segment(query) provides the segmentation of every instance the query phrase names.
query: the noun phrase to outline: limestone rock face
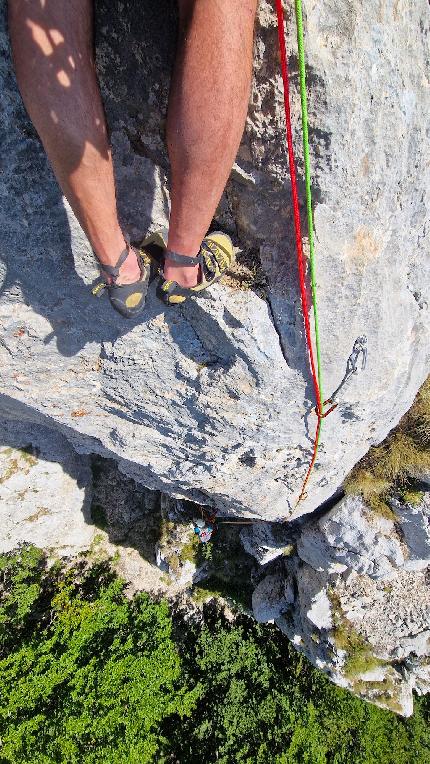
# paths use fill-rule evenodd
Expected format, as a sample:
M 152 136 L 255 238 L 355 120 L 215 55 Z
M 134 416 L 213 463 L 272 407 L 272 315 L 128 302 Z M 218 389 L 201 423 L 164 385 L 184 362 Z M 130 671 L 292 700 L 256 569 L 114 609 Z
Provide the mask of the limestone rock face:
M 11 551 L 20 543 L 31 543 L 39 547 L 51 549 L 61 556 L 71 555 L 90 548 L 94 535 L 94 528 L 90 516 L 90 504 L 92 492 L 92 477 L 88 457 L 78 456 L 62 436 L 32 425 L 30 429 L 22 427 L 18 430 L 15 423 L 2 422 L 0 426 L 0 524 L 1 530 L 0 553 Z
M 330 511 L 316 522 L 305 525 L 297 544 L 297 551 L 300 558 L 318 570 L 327 570 L 331 573 L 343 572 L 349 569 L 376 579 L 389 579 L 397 576 L 397 569 L 414 570 L 425 569 L 430 563 L 428 508 L 429 497 L 426 493 L 421 504 L 416 507 L 395 502 L 397 523 L 379 515 L 367 508 L 361 498 L 354 496 L 347 496 Z
M 58 432 L 78 451 L 117 459 L 122 471 L 149 488 L 214 506 L 220 511 L 267 520 L 285 519 L 312 510 L 335 491 L 348 471 L 372 444 L 381 440 L 406 411 L 430 367 L 428 305 L 429 268 L 428 241 L 424 235 L 429 206 L 428 139 L 426 135 L 429 107 L 427 47 L 428 9 L 426 1 L 306 3 L 310 133 L 313 176 L 321 330 L 326 395 L 339 385 L 356 336 L 368 336 L 367 369 L 354 376 L 339 398 L 339 407 L 325 422 L 319 461 L 304 502 L 295 507 L 311 452 L 315 418 L 297 283 L 275 20 L 272 4 L 261 0 L 257 26 L 253 91 L 244 138 L 215 222 L 231 233 L 243 252 L 232 276 L 201 300 L 167 312 L 151 290 L 142 319 L 132 324 L 113 312 L 106 299 L 93 300 L 88 289 L 97 273 L 90 247 L 54 181 L 42 149 L 19 99 L 9 54 L 3 6 L 0 19 L 0 74 L 2 169 L 0 176 L 1 370 L 2 407 L 9 417 Z M 114 149 L 121 220 L 132 239 L 168 222 L 168 166 L 163 137 L 166 102 L 176 34 L 174 2 L 124 4 L 116 0 L 97 2 L 97 63 Z M 299 178 L 303 182 L 294 22 L 289 8 L 287 21 L 292 79 L 292 106 Z
M 295 533 L 291 523 L 287 524 L 270 524 L 266 522 L 258 521 L 250 525 L 243 528 L 240 535 L 242 545 L 245 551 L 256 559 L 260 565 L 265 565 L 281 555 L 289 556 L 294 550 Z
M 194 560 L 198 545 L 189 513 L 180 512 L 181 502 L 140 485 L 120 472 L 115 462 L 76 453 L 63 436 L 41 426 L 5 419 L 0 425 L 0 555 L 26 544 L 32 544 L 46 551 L 51 560 L 85 557 L 90 560 L 109 560 L 110 564 L 127 583 L 126 593 L 130 595 L 143 590 L 155 596 L 176 598 L 204 575 L 204 566 L 197 567 Z M 189 610 L 194 606 L 188 597 Z
M 403 566 L 405 570 L 422 570 L 426 568 L 430 565 L 430 491 L 427 491 L 423 494 L 422 499 L 418 505 L 402 504 L 398 501 L 393 501 L 392 506 L 397 518 L 397 523 L 406 545 L 408 552 L 407 557 L 404 561 Z
M 265 576 L 253 592 L 252 601 L 253 612 L 257 621 L 262 622 L 269 622 L 281 616 L 283 612 L 288 611 L 291 605 L 294 601 L 294 593 L 292 587 L 286 579 L 278 574 Z
M 270 568 L 254 592 L 253 603 L 255 617 L 259 620 L 274 620 L 279 627 L 308 658 L 337 684 L 372 702 L 406 716 L 413 712 L 412 689 L 420 694 L 430 692 L 430 610 L 428 526 L 429 493 L 415 506 L 393 502 L 396 522 L 376 515 L 356 496 L 347 497 L 318 519 L 304 522 L 296 540 L 297 556 L 274 560 L 276 575 Z M 296 593 L 287 603 L 284 590 Z M 263 591 L 267 605 L 265 610 L 261 601 Z

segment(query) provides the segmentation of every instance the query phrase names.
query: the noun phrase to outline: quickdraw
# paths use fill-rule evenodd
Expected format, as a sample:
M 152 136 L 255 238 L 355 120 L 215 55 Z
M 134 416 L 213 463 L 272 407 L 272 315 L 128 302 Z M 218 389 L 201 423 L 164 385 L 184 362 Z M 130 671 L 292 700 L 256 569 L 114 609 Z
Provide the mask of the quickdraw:
M 340 384 L 332 394 L 329 400 L 332 402 L 337 398 L 340 392 L 352 376 L 358 372 L 358 361 L 361 355 L 361 371 L 365 369 L 367 361 L 367 339 L 364 335 L 357 338 L 354 343 L 352 351 L 348 359 L 344 376 Z

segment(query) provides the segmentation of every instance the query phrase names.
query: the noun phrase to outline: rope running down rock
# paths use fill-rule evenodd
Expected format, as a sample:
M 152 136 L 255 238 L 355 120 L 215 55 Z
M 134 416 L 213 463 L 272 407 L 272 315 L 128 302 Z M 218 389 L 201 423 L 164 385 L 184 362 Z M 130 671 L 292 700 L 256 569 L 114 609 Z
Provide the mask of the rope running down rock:
M 306 291 L 305 270 L 296 170 L 296 165 L 293 142 L 291 120 L 289 80 L 287 55 L 285 38 L 284 15 L 282 0 L 275 0 L 276 5 L 281 63 L 281 71 L 283 84 L 287 142 L 292 195 L 295 236 L 301 300 L 309 358 L 316 402 L 317 423 L 311 460 L 302 487 L 297 504 L 306 496 L 306 487 L 316 460 L 322 425 L 322 419 L 334 409 L 334 405 L 324 413 L 324 407 L 331 399 L 323 402 L 322 383 L 322 370 L 318 315 L 316 280 L 316 261 L 314 244 L 311 185 L 306 86 L 306 73 L 304 49 L 303 18 L 301 0 L 295 0 L 299 63 L 302 127 L 305 173 L 306 204 L 309 242 L 311 288 L 315 330 L 316 364 L 315 362 Z

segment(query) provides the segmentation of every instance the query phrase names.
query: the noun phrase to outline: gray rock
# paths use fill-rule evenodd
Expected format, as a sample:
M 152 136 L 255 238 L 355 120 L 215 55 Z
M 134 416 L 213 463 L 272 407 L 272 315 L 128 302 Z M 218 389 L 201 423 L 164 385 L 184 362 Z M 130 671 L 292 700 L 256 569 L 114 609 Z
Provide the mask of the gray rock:
M 346 496 L 331 510 L 316 521 L 305 524 L 297 543 L 297 551 L 300 558 L 316 569 L 331 574 L 353 571 L 378 579 L 391 579 L 395 577 L 397 569 L 412 570 L 423 570 L 430 564 L 430 495 L 425 493 L 419 506 L 401 503 L 394 498 L 390 503 L 397 519 L 397 523 L 375 513 L 358 496 Z
M 313 599 L 310 607 L 306 614 L 309 621 L 315 625 L 318 629 L 330 629 L 333 625 L 331 614 L 331 607 L 329 598 L 324 590 L 322 590 L 316 594 Z
M 421 570 L 426 568 L 430 563 L 430 491 L 423 494 L 423 498 L 419 505 L 415 506 L 410 504 L 402 504 L 397 500 L 393 500 L 391 506 L 397 517 L 400 529 L 407 547 L 408 553 L 403 565 L 406 570 Z
M 375 704 L 409 717 L 413 711 L 413 688 L 423 693 L 428 691 L 428 667 L 430 648 L 428 625 L 430 621 L 429 588 L 423 571 L 398 571 L 396 579 L 388 583 L 355 573 L 347 577 L 316 570 L 305 563 L 299 564 L 289 560 L 285 578 L 290 586 L 295 579 L 296 598 L 288 611 L 280 614 L 275 620 L 279 628 L 288 636 L 299 651 L 304 652 L 313 664 L 328 674 L 332 681 Z M 277 590 L 282 593 L 282 580 L 277 580 Z M 271 611 L 276 613 L 276 602 L 271 599 Z M 403 667 L 399 670 L 400 661 Z
M 403 659 L 407 656 L 414 655 L 421 657 L 430 657 L 430 629 L 426 629 L 412 636 L 406 636 L 402 637 L 399 645 L 392 652 L 394 656 Z M 427 602 L 427 614 L 430 622 L 430 613 Z
M 283 555 L 287 556 L 293 552 L 294 548 L 294 536 L 289 525 L 285 524 L 274 524 L 256 521 L 251 525 L 243 528 L 240 534 L 240 538 L 245 551 L 256 559 L 260 565 L 265 565 L 280 556 Z
M 88 458 L 75 453 L 66 440 L 58 434 L 53 434 L 43 428 L 31 428 L 31 432 L 24 426 L 18 428 L 14 422 L 12 427 L 5 422 L 0 427 L 0 525 L 2 530 L 0 538 L 0 554 L 10 551 L 20 544 L 27 543 L 49 550 L 60 557 L 65 557 L 90 549 L 96 531 L 90 517 L 90 506 L 92 491 L 92 476 Z
M 426 0 L 418 0 L 406 9 L 397 3 L 320 3 L 306 9 L 309 105 L 321 335 L 326 396 L 339 386 L 355 337 L 367 335 L 369 351 L 367 367 L 343 388 L 338 407 L 325 421 L 319 457 L 304 501 L 296 505 L 312 450 L 314 404 L 297 283 L 274 10 L 271 4 L 261 0 L 257 25 L 253 90 L 245 135 L 214 223 L 233 233 L 242 253 L 229 279 L 201 300 L 166 312 L 151 289 L 142 321 L 127 323 L 112 311 L 106 300 L 93 301 L 88 290 L 97 272 L 90 247 L 55 182 L 39 142 L 23 110 L 11 68 L 3 6 L 0 12 L 0 135 L 3 159 L 0 177 L 0 339 L 1 410 L 11 438 L 27 429 L 31 442 L 42 429 L 59 453 L 66 440 L 64 463 L 79 471 L 88 453 L 115 459 L 124 473 L 153 491 L 208 504 L 233 515 L 273 522 L 302 516 L 329 498 L 368 447 L 381 441 L 407 410 L 430 368 L 428 297 L 430 259 L 426 229 L 429 208 L 427 46 L 429 20 Z M 272 615 L 290 640 L 337 683 L 407 716 L 412 710 L 412 688 L 425 689 L 429 591 L 421 565 L 428 552 L 419 532 L 422 516 L 409 511 L 398 536 L 393 524 L 346 502 L 303 532 L 298 548 L 302 559 L 283 559 L 284 578 L 298 589 L 294 604 L 281 581 L 263 583 L 254 605 L 259 616 Z M 168 222 L 169 202 L 163 123 L 176 28 L 166 1 L 129 6 L 117 0 L 100 0 L 97 15 L 97 64 L 114 150 L 120 214 L 125 229 L 134 239 Z M 344 618 L 373 655 L 390 664 L 383 675 L 361 671 L 352 679 L 348 670 L 348 651 L 335 643 Z M 182 537 L 166 536 L 158 551 L 183 584 L 196 575 L 193 560 L 180 558 L 191 529 L 184 526 Z M 278 541 L 244 535 L 245 543 L 263 563 L 279 554 Z M 299 181 L 303 181 L 297 78 L 292 77 L 292 103 Z M 6 498 L 28 489 L 10 474 L 2 483 Z M 62 495 L 63 477 L 55 467 L 49 496 Z M 84 498 L 78 480 L 68 486 L 77 507 Z M 296 56 L 294 25 L 287 25 L 290 56 Z M 404 675 L 394 667 L 400 659 L 405 663 Z M 17 518 L 24 528 L 27 515 Z
M 298 557 L 285 558 L 276 576 L 266 576 L 264 590 L 258 592 L 258 607 L 264 612 L 263 594 L 267 597 L 277 625 L 291 640 L 297 649 L 305 653 L 314 665 L 328 674 L 332 681 L 377 705 L 408 717 L 413 711 L 412 690 L 424 693 L 429 691 L 430 629 L 430 592 L 427 578 L 429 497 L 425 493 L 419 505 L 413 506 L 395 500 L 391 502 L 396 521 L 379 516 L 370 510 L 359 497 L 348 496 L 316 520 L 304 520 L 296 533 Z M 287 609 L 283 604 L 283 583 L 293 588 L 297 596 Z
M 329 573 L 343 572 L 349 569 L 376 578 L 388 579 L 396 576 L 396 568 L 405 567 L 407 553 L 400 541 L 394 522 L 376 514 L 367 507 L 359 496 L 346 496 L 329 512 L 317 521 L 305 525 L 297 544 L 297 550 L 300 557 L 317 570 L 325 570 Z
M 333 584 L 342 611 L 352 627 L 358 630 L 380 658 L 388 661 L 406 658 L 410 654 L 429 654 L 428 632 L 430 620 L 430 594 L 425 571 L 405 571 L 399 570 L 395 579 L 388 582 L 378 581 L 366 576 L 355 576 L 347 582 L 340 577 Z
M 309 564 L 316 570 L 321 571 L 325 570 L 331 574 L 343 572 L 347 570 L 347 565 L 337 561 L 336 556 L 337 550 L 332 548 L 328 543 L 318 526 L 318 523 L 311 523 L 305 527 L 303 532 L 297 543 L 297 552 L 301 559 Z
M 296 593 L 294 603 L 288 612 L 279 616 L 275 621 L 278 626 L 291 640 L 298 650 L 304 652 L 314 665 L 332 676 L 337 670 L 337 665 L 341 662 L 337 656 L 333 656 L 330 644 L 327 639 L 327 633 L 332 627 L 331 607 L 327 594 L 328 590 L 326 573 L 316 571 L 311 567 L 298 561 L 296 557 L 285 562 L 285 576 L 289 583 L 294 582 L 294 589 Z
M 252 596 L 252 606 L 254 616 L 258 622 L 271 622 L 286 612 L 294 601 L 294 591 L 291 582 L 283 576 L 279 574 L 265 576 L 255 589 Z
M 387 667 L 383 666 L 378 666 L 378 667 L 358 674 L 356 678 L 360 681 L 369 682 L 384 682 L 387 677 Z
M 322 3 L 306 8 L 309 108 L 321 331 L 326 394 L 338 387 L 356 335 L 368 336 L 369 358 L 365 372 L 355 375 L 342 393 L 338 409 L 325 421 L 320 456 L 304 502 L 295 506 L 312 449 L 313 401 L 297 284 L 274 11 L 271 3 L 261 2 L 256 37 L 253 93 L 245 135 L 215 223 L 233 231 L 242 251 L 237 272 L 200 301 L 167 313 L 151 291 L 143 318 L 135 323 L 124 322 L 104 300 L 92 300 L 88 289 L 97 271 L 85 238 L 59 192 L 40 145 L 22 107 L 11 68 L 2 7 L 0 18 L 1 141 L 2 145 L 0 252 L 2 287 L 0 304 L 2 408 L 10 414 L 62 434 L 80 453 L 95 453 L 118 460 L 121 470 L 149 488 L 213 505 L 232 514 L 278 521 L 310 511 L 331 495 L 370 444 L 379 442 L 404 414 L 429 370 L 428 245 L 424 233 L 428 212 L 428 141 L 426 131 L 429 97 L 426 87 L 428 9 L 425 0 L 418 0 L 405 11 L 393 2 L 366 5 L 354 0 L 345 4 Z M 114 149 L 120 211 L 125 229 L 135 238 L 168 221 L 167 159 L 163 138 L 163 123 L 176 28 L 167 1 L 130 7 L 116 0 L 101 0 L 97 15 L 97 63 Z M 241 274 L 258 252 L 268 285 L 266 300 L 259 288 L 244 290 Z M 292 79 L 292 108 L 300 182 L 302 178 L 297 77 Z M 296 55 L 294 24 L 289 24 L 289 50 Z
M 414 680 L 414 689 L 418 695 L 423 695 L 430 692 L 430 662 L 420 663 L 418 659 L 413 658 L 406 662 L 409 670 Z

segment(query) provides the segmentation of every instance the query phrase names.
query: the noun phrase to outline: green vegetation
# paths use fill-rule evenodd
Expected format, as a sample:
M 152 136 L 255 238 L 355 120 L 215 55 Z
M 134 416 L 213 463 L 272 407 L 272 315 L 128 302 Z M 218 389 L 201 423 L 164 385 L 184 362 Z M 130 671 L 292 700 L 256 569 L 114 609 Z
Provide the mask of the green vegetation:
M 382 702 L 395 713 L 401 713 L 401 706 L 398 699 L 398 694 L 399 690 L 392 676 L 389 673 L 387 677 L 380 681 L 368 681 L 366 682 L 359 680 L 354 681 L 353 686 L 356 693 L 372 697 L 376 701 Z
M 122 594 L 123 585 L 105 565 L 99 564 L 89 568 L 83 563 L 67 572 L 58 567 L 47 576 L 41 554 L 30 548 L 1 560 L 2 590 L 0 620 L 1 677 L 0 682 L 1 711 L 0 716 L 2 746 L 0 752 L 1 762 L 102 762 L 107 764 L 126 761 L 143 763 L 153 761 L 160 744 L 159 725 L 168 715 L 189 713 L 197 693 L 177 684 L 181 674 L 180 659 L 171 637 L 172 626 L 167 603 L 153 603 L 143 594 L 128 602 Z
M 161 545 L 163 546 L 168 543 L 171 539 L 172 534 L 175 532 L 175 524 L 171 521 L 164 518 L 160 518 L 159 533 L 159 540 Z
M 66 567 L 57 563 L 49 569 L 42 553 L 28 546 L 0 558 L 0 764 L 134 764 L 179 762 L 186 764 L 217 762 L 221 764 L 379 764 L 425 764 L 430 756 L 429 701 L 418 698 L 414 716 L 408 721 L 374 707 L 333 686 L 323 674 L 312 668 L 275 627 L 259 625 L 242 614 L 231 623 L 213 603 L 203 607 L 203 618 L 185 619 L 164 601 L 156 602 L 141 594 L 128 601 L 123 594 L 123 584 L 104 561 L 91 564 L 82 560 Z
M 160 518 L 159 533 L 159 543 L 162 549 L 163 556 L 170 568 L 174 573 L 178 573 L 183 565 L 188 561 L 197 564 L 199 540 L 193 529 L 188 527 L 191 523 L 181 524 L 177 524 L 164 518 Z
M 285 557 L 291 557 L 296 551 L 296 545 L 294 544 L 289 544 L 283 549 L 282 554 Z
M 180 560 L 183 562 L 189 561 L 193 563 L 196 563 L 198 555 L 198 551 L 200 543 L 197 535 L 193 530 L 190 533 L 189 539 L 182 547 L 180 551 Z
M 354 468 L 345 481 L 344 486 L 346 494 L 361 495 L 368 505 L 376 512 L 387 518 L 395 521 L 396 517 L 387 503 L 390 496 L 397 495 L 409 502 L 405 495 L 412 496 L 412 503 L 418 500 L 419 492 L 415 488 L 416 479 L 421 473 L 430 471 L 430 377 L 421 388 L 411 408 L 401 420 L 399 424 L 379 446 L 371 448 L 368 453 Z
M 409 504 L 413 506 L 418 506 L 422 501 L 424 497 L 424 492 L 415 490 L 404 490 L 401 494 L 402 501 Z

